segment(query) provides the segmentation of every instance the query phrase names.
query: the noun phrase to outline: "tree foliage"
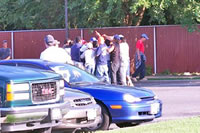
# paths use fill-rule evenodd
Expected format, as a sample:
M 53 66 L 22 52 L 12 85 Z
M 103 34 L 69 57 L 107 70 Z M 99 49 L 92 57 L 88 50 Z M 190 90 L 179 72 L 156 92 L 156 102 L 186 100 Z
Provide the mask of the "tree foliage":
M 63 15 L 64 13 L 64 1 L 62 0 L 1 0 L 0 5 L 0 29 L 3 30 L 8 30 L 29 29 L 38 29 L 55 28 L 64 27 L 64 21 L 63 21 L 65 16 Z
M 189 31 L 196 29 L 196 25 L 200 23 L 200 0 L 68 0 L 68 23 L 70 28 L 87 28 L 102 27 L 125 26 L 155 25 L 181 24 L 188 27 Z M 2 0 L 0 4 L 0 29 L 3 30 L 31 29 L 61 28 L 65 28 L 65 9 L 64 11 L 65 0 Z

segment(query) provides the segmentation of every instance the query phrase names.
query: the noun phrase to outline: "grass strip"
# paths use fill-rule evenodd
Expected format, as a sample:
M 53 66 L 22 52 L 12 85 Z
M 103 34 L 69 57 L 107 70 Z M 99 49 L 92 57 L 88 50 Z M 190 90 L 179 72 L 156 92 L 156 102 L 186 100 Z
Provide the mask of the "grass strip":
M 188 118 L 176 120 L 165 121 L 157 123 L 146 124 L 134 127 L 123 128 L 114 130 L 106 131 L 98 131 L 94 133 L 200 133 L 200 117 L 191 117 L 193 118 Z

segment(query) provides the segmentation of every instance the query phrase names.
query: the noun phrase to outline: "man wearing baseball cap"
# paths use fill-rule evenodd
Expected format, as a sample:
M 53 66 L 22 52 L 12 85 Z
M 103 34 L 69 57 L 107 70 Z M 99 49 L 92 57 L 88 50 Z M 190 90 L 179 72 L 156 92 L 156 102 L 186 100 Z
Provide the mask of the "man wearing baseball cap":
M 144 53 L 145 51 L 144 42 L 149 39 L 147 35 L 144 32 L 141 36 L 141 38 L 137 41 L 136 46 L 135 62 L 135 67 L 136 69 L 133 75 L 132 76 L 133 81 L 137 82 L 135 81 L 137 81 L 136 77 L 139 75 L 140 75 L 139 80 L 146 80 L 145 75 L 146 72 L 145 67 L 146 57 Z
M 7 60 L 11 58 L 11 50 L 12 49 L 8 48 L 7 44 L 7 40 L 3 40 L 2 48 L 0 48 L 0 60 Z
M 46 48 L 40 55 L 40 59 L 54 62 L 64 63 L 68 63 L 72 64 L 73 63 L 70 56 L 67 54 L 63 48 L 58 48 L 60 47 L 56 46 L 59 42 L 60 41 L 55 40 L 53 36 L 51 35 L 46 35 L 44 39 L 44 41 Z

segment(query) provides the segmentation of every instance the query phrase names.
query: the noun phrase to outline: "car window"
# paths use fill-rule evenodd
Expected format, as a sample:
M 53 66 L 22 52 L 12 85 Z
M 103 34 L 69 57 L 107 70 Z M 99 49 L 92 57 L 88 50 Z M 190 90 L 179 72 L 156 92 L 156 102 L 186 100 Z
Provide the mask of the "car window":
M 61 74 L 66 81 L 70 83 L 82 83 L 91 82 L 89 83 L 99 82 L 99 79 L 98 79 L 94 76 L 80 69 L 70 65 L 66 65 L 65 64 L 61 65 L 53 65 L 49 66 L 51 69 L 57 73 Z
M 16 63 L 1 63 L 0 65 L 4 65 L 11 66 L 16 66 Z
M 43 69 L 43 68 L 37 65 L 31 64 L 22 63 L 18 63 L 17 66 L 24 67 L 34 68 L 39 69 Z

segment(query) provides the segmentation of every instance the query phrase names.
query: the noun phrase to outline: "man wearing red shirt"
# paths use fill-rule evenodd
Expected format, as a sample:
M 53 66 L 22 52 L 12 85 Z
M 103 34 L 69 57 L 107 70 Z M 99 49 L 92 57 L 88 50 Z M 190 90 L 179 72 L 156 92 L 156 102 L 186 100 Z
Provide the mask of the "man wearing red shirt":
M 136 77 L 137 77 L 139 73 L 140 75 L 139 79 L 141 80 L 143 79 L 144 81 L 145 73 L 146 73 L 145 68 L 146 57 L 144 53 L 145 49 L 144 44 L 145 41 L 149 39 L 147 35 L 146 34 L 142 34 L 140 39 L 137 41 L 136 45 L 136 49 L 135 62 L 135 66 L 136 70 L 132 76 L 133 81 L 137 81 Z

